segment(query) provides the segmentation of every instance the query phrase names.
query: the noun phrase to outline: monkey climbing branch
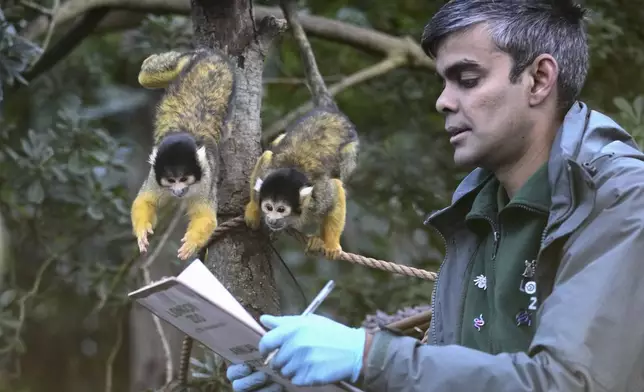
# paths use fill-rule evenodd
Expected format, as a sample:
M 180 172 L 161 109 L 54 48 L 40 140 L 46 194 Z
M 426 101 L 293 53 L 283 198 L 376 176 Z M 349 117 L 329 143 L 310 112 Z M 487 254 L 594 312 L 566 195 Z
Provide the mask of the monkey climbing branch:
M 356 254 L 341 251 L 337 259 L 368 267 L 382 270 L 402 275 L 415 277 L 433 281 L 436 279 L 436 273 L 387 261 L 375 259 Z M 244 216 L 239 216 L 221 223 L 214 232 L 209 241 L 204 247 L 207 248 L 224 236 L 227 232 L 241 227 L 245 227 Z M 291 229 L 287 232 L 302 243 L 306 243 L 308 236 L 294 229 Z

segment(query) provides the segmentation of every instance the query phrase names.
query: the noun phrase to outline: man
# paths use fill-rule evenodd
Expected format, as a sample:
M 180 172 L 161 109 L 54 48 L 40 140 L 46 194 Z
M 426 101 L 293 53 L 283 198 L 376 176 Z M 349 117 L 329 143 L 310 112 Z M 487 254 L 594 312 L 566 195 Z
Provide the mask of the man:
M 261 339 L 260 350 L 264 353 L 281 348 L 271 364 L 299 386 L 356 380 L 361 373 L 365 391 L 389 392 L 472 391 L 484 392 L 561 391 L 644 391 L 644 334 L 640 322 L 644 309 L 644 156 L 628 134 L 609 118 L 576 101 L 588 71 L 588 55 L 582 10 L 567 0 L 525 0 L 521 1 L 453 0 L 443 6 L 426 27 L 421 44 L 436 61 L 436 69 L 446 84 L 435 106 L 443 114 L 457 164 L 477 167 L 458 186 L 450 206 L 429 217 L 426 223 L 436 228 L 446 240 L 446 254 L 436 284 L 428 345 L 384 330 L 372 336 L 322 317 L 263 316 L 261 320 L 271 330 Z M 236 391 L 251 390 L 265 381 L 265 376 L 242 365 L 230 366 L 228 374 Z M 260 391 L 280 390 L 273 384 Z

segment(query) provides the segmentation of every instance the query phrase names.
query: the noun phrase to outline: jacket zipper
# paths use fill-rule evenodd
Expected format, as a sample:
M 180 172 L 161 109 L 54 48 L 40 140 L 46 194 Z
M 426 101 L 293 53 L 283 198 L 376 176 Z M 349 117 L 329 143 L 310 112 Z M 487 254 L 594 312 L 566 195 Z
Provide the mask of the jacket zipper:
M 495 279 L 495 272 L 496 270 L 495 265 L 495 261 L 499 244 L 500 236 L 499 230 L 497 230 L 497 226 L 493 220 L 486 216 L 484 217 L 490 224 L 492 229 L 494 242 L 494 246 L 491 260 L 492 262 L 492 268 L 491 279 L 494 283 Z M 494 352 L 493 338 L 491 334 L 488 334 L 488 342 L 491 352 Z M 490 320 L 494 319 L 494 312 L 492 309 Z M 461 301 L 464 302 L 464 297 Z M 488 302 L 488 306 L 490 305 Z M 493 309 L 493 307 L 490 308 Z
M 494 242 L 494 246 L 492 256 L 492 260 L 493 262 L 496 258 L 499 242 L 499 233 L 496 225 L 492 219 L 484 215 L 484 219 L 490 223 L 493 233 Z
M 436 301 L 436 294 L 440 280 L 442 268 L 448 257 L 448 245 L 446 240 L 443 234 L 437 229 L 435 229 L 440 235 L 443 240 L 444 245 L 446 250 L 445 251 L 445 255 L 443 260 L 440 265 L 434 285 L 432 295 L 431 309 L 434 320 L 432 324 L 432 328 L 431 332 L 432 336 L 432 340 L 435 345 L 437 345 L 436 324 L 437 324 L 436 319 L 435 305 Z
M 440 265 L 438 270 L 436 279 L 434 283 L 431 298 L 431 313 L 433 320 L 431 324 L 431 330 L 430 332 L 433 345 L 437 345 L 436 328 L 436 315 L 435 308 L 436 298 L 436 294 L 442 271 L 442 268 L 448 257 L 449 248 L 445 237 L 441 231 L 429 222 L 431 215 L 425 222 L 426 225 L 430 226 L 433 230 L 437 232 L 443 241 L 445 249 L 445 254 L 443 259 Z

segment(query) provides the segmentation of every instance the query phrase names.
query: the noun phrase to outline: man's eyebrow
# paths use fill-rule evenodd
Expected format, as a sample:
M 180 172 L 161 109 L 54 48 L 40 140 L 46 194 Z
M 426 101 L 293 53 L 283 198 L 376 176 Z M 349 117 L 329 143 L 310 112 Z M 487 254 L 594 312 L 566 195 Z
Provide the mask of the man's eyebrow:
M 473 60 L 464 59 L 459 61 L 452 64 L 445 69 L 443 73 L 447 78 L 452 79 L 457 78 L 462 72 L 467 71 L 479 70 L 481 67 L 479 63 Z

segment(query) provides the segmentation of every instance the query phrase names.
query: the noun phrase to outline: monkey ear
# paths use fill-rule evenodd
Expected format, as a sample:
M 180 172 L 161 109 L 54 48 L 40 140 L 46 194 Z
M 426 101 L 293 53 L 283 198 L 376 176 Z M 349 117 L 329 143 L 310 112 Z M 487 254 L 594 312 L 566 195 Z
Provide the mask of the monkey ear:
M 254 186 L 254 190 L 258 192 L 259 192 L 263 183 L 263 180 L 261 178 L 257 178 Z
M 149 154 L 148 162 L 150 165 L 154 165 L 157 156 L 158 148 L 156 147 L 154 147 L 150 155 Z
M 300 191 L 300 199 L 302 200 L 306 198 L 311 195 L 313 188 L 313 186 L 306 186 L 308 187 L 301 188 Z
M 201 166 L 204 168 L 208 166 L 208 164 L 205 146 L 201 146 L 203 147 L 198 148 L 196 152 L 197 159 Z

